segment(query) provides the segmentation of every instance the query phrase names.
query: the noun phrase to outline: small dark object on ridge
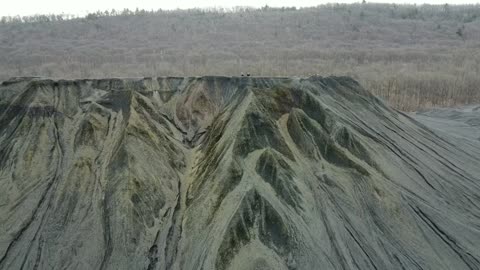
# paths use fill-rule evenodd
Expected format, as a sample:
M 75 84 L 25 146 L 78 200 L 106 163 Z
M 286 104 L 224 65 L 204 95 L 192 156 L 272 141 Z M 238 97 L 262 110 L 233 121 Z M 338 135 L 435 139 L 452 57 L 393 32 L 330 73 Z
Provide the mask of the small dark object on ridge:
M 250 73 L 247 73 L 247 77 L 251 76 L 250 75 Z

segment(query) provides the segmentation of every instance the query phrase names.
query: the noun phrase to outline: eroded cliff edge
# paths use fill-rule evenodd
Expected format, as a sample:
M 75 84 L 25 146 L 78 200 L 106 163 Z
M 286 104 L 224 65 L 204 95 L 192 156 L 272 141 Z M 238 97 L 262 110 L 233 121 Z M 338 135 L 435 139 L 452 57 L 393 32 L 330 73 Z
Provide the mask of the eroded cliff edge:
M 97 80 L 52 80 L 37 78 L 21 78 L 3 82 L 0 90 L 0 269 L 377 269 L 480 269 L 480 161 L 477 145 L 465 147 L 431 131 L 408 116 L 390 109 L 366 91 L 355 81 L 346 77 L 274 78 L 239 77 L 193 77 L 182 78 L 107 79 Z

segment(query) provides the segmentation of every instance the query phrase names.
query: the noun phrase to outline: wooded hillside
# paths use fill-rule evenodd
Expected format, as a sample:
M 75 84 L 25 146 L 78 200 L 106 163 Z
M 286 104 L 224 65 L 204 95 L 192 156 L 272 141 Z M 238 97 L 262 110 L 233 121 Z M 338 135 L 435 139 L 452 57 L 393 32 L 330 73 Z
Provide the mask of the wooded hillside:
M 2 18 L 0 24 L 0 81 L 12 76 L 41 76 L 74 78 L 214 75 L 237 75 L 248 72 L 255 76 L 305 76 L 313 74 L 328 75 L 349 75 L 360 81 L 364 86 L 402 110 L 415 110 L 422 107 L 452 105 L 480 101 L 480 5 L 451 6 L 374 4 L 334 4 L 308 8 L 237 8 L 233 9 L 158 11 L 130 10 L 98 12 L 82 18 L 60 15 Z

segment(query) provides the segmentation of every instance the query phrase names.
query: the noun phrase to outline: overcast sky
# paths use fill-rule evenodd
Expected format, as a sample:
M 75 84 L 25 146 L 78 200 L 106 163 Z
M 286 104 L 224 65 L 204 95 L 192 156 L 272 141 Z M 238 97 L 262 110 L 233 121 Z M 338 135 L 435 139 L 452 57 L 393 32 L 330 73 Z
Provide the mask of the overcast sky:
M 133 9 L 137 8 L 150 10 L 151 9 L 174 9 L 179 8 L 184 9 L 198 7 L 202 8 L 211 7 L 222 7 L 245 6 L 257 7 L 267 5 L 274 7 L 281 6 L 294 6 L 298 7 L 313 6 L 330 2 L 341 2 L 345 3 L 360 2 L 352 0 L 344 0 L 334 1 L 328 0 L 324 1 L 304 0 L 171 0 L 167 1 L 163 0 L 0 0 L 0 16 L 26 15 L 39 14 L 49 14 L 53 13 L 58 14 L 64 13 L 68 14 L 83 15 L 89 12 L 100 10 L 110 10 L 113 8 L 119 10 L 126 8 Z M 447 0 L 389 0 L 383 2 L 394 3 L 412 3 L 421 4 L 425 3 L 436 4 L 444 4 Z M 480 0 L 449 0 L 448 4 L 472 4 L 479 3 Z M 382 2 L 381 0 L 377 0 L 374 2 Z

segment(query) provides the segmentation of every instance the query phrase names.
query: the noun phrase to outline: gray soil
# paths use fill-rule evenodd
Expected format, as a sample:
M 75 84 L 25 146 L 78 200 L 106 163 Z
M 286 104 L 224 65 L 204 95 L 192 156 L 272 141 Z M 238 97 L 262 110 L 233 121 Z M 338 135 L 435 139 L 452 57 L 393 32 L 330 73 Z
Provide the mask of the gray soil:
M 476 140 L 480 141 L 480 105 L 470 105 L 456 108 L 439 108 L 416 112 L 413 116 L 419 121 L 440 133 L 445 133 L 460 138 Z
M 390 109 L 351 79 L 345 77 L 275 78 L 202 77 L 81 80 L 50 80 L 38 78 L 15 78 L 0 85 L 0 261 L 0 269 L 319 269 L 480 269 L 480 160 L 478 108 L 433 110 L 408 115 Z

